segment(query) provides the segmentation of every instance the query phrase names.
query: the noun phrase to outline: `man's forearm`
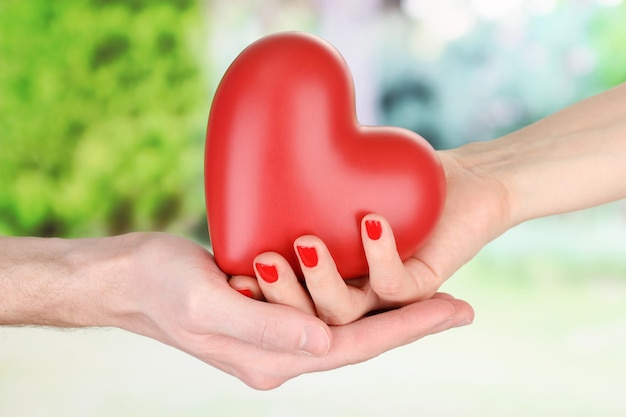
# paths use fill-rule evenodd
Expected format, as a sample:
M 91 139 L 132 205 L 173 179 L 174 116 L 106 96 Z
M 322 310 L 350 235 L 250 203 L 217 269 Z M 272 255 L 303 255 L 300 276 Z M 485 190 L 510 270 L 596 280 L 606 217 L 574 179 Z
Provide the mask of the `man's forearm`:
M 74 240 L 20 237 L 1 237 L 0 242 L 0 325 L 38 325 L 60 327 L 107 326 L 116 325 L 113 312 L 119 310 L 114 295 L 120 268 L 124 262 L 124 254 L 120 252 L 121 246 L 112 241 L 91 239 Z

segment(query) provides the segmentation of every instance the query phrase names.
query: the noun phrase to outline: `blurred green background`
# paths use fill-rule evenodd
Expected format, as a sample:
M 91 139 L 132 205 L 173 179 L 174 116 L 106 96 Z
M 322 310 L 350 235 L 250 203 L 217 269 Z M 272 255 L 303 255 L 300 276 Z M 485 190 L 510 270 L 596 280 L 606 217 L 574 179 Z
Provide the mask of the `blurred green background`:
M 199 220 L 203 210 L 201 181 L 203 137 L 209 92 L 203 55 L 206 21 L 197 2 L 188 0 L 168 1 L 118 1 L 114 0 L 40 1 L 26 2 L 7 0 L 0 4 L 0 233 L 69 236 L 112 234 L 131 230 L 166 229 Z
M 213 92 L 225 69 L 245 46 L 262 36 L 280 30 L 303 30 L 323 36 L 340 50 L 353 72 L 357 96 L 357 115 L 363 124 L 390 124 L 414 129 L 440 150 L 492 138 L 525 125 L 574 102 L 626 81 L 626 4 L 621 0 L 437 0 L 234 0 L 230 1 L 162 0 L 112 0 L 32 1 L 0 0 L 0 234 L 78 237 L 114 234 L 134 230 L 164 230 L 207 243 L 203 188 L 203 153 L 205 126 Z M 527 222 L 496 240 L 446 284 L 443 289 L 474 304 L 478 317 L 472 326 L 426 339 L 357 366 L 301 377 L 270 393 L 253 392 L 238 381 L 168 347 L 117 330 L 62 332 L 30 328 L 0 329 L 0 416 L 199 416 L 203 415 L 236 416 L 487 416 L 626 416 L 626 302 L 626 205 L 618 202 L 599 208 Z
M 3 0 L 0 9 L 0 234 L 72 236 L 112 234 L 133 230 L 169 230 L 202 236 L 205 222 L 202 194 L 202 157 L 204 128 L 213 90 L 226 67 L 243 47 L 262 35 L 287 28 L 315 32 L 331 41 L 345 55 L 355 74 L 359 116 L 363 123 L 400 125 L 419 132 L 438 148 L 454 147 L 470 141 L 489 139 L 527 124 L 566 105 L 625 80 L 626 54 L 616 52 L 624 47 L 626 8 L 621 2 L 559 1 L 519 1 L 504 5 L 474 2 L 366 1 L 361 2 L 289 1 L 263 1 L 200 2 L 195 0 L 77 0 L 60 2 Z

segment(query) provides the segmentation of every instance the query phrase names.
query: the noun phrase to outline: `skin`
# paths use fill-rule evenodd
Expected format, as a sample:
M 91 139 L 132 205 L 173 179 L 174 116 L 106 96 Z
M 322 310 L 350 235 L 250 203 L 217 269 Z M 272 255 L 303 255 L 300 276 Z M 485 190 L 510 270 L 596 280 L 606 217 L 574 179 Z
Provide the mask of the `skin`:
M 275 254 L 260 254 L 256 261 L 277 265 L 278 278 L 272 285 L 257 277 L 226 277 L 216 266 L 211 254 L 191 241 L 165 234 L 139 233 L 107 238 L 70 240 L 27 238 L 0 238 L 0 325 L 37 325 L 61 327 L 117 327 L 167 343 L 235 376 L 256 389 L 271 389 L 302 373 L 320 371 L 368 360 L 390 349 L 473 320 L 473 311 L 467 303 L 436 292 L 440 285 L 490 241 L 517 224 L 530 219 L 595 206 L 626 197 L 626 83 L 566 109 L 521 130 L 494 141 L 472 144 L 439 154 L 446 172 L 449 193 L 442 218 L 428 243 L 403 263 L 397 260 L 392 233 L 383 218 L 372 214 L 366 218 L 380 221 L 384 231 L 378 241 L 363 237 L 371 276 L 345 283 L 336 272 L 331 257 L 320 240 L 310 235 L 299 238 L 294 244 L 315 247 L 320 260 L 314 268 L 303 267 L 308 292 L 290 279 L 289 270 Z M 253 298 L 273 300 L 273 304 L 245 297 L 231 288 L 250 290 Z M 393 308 L 383 313 L 362 317 L 366 311 Z
M 0 326 L 116 327 L 166 343 L 236 377 L 255 389 L 271 389 L 302 373 L 321 371 L 365 361 L 393 348 L 412 342 L 427 335 L 470 323 L 473 319 L 473 310 L 468 304 L 445 294 L 437 294 L 426 300 L 383 314 L 364 318 L 345 326 L 329 326 L 318 318 L 290 306 L 257 301 L 232 290 L 225 275 L 217 267 L 211 254 L 200 246 L 186 239 L 163 233 L 134 233 L 120 236 L 91 239 L 59 239 L 16 237 L 0 237 Z
M 257 298 L 295 307 L 308 313 L 316 314 L 329 324 L 345 324 L 357 319 L 369 311 L 401 306 L 431 297 L 442 284 L 492 240 L 511 228 L 530 219 L 583 209 L 626 198 L 626 83 L 607 91 L 582 101 L 520 130 L 493 141 L 469 144 L 453 150 L 438 152 L 446 174 L 448 193 L 442 217 L 428 242 L 403 263 L 398 258 L 391 229 L 382 216 L 368 215 L 364 220 L 379 220 L 384 228 L 379 240 L 368 239 L 363 226 L 363 244 L 370 267 L 370 277 L 354 281 L 343 281 L 337 272 L 332 259 L 322 241 L 313 236 L 302 236 L 294 244 L 314 246 L 319 254 L 319 264 L 312 269 L 301 264 L 309 294 L 300 288 L 285 260 L 275 253 L 263 253 L 254 261 L 277 266 L 280 278 L 270 285 L 260 277 L 234 277 L 230 285 L 236 288 L 250 288 Z

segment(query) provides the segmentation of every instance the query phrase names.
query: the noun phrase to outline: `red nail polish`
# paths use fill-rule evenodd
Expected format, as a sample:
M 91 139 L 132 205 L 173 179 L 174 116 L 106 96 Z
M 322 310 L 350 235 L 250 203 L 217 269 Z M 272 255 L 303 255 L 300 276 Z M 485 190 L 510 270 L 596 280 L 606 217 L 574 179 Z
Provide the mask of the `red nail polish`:
M 315 247 L 307 247 L 297 246 L 297 250 L 300 258 L 303 264 L 307 267 L 311 268 L 316 266 L 318 262 L 318 256 Z
M 382 226 L 380 221 L 374 220 L 366 220 L 365 223 L 367 233 L 370 239 L 375 240 L 381 239 L 380 238 L 382 234 Z
M 238 292 L 250 298 L 254 298 L 254 295 L 250 289 L 237 289 Z
M 255 267 L 260 276 L 265 282 L 270 283 L 276 282 L 278 278 L 278 274 L 277 269 L 274 265 L 270 265 L 259 263 L 255 263 Z

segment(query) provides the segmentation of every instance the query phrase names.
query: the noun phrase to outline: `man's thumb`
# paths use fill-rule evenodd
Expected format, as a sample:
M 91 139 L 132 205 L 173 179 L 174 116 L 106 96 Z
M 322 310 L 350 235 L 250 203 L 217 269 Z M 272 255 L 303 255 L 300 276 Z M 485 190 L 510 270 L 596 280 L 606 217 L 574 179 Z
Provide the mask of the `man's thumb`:
M 242 320 L 233 321 L 232 313 L 229 319 L 223 321 L 224 327 L 222 332 L 230 336 L 266 349 L 284 351 L 298 352 L 316 356 L 324 356 L 329 352 L 331 345 L 331 331 L 325 323 L 316 317 L 289 306 L 261 302 L 241 297 L 234 310 Z

